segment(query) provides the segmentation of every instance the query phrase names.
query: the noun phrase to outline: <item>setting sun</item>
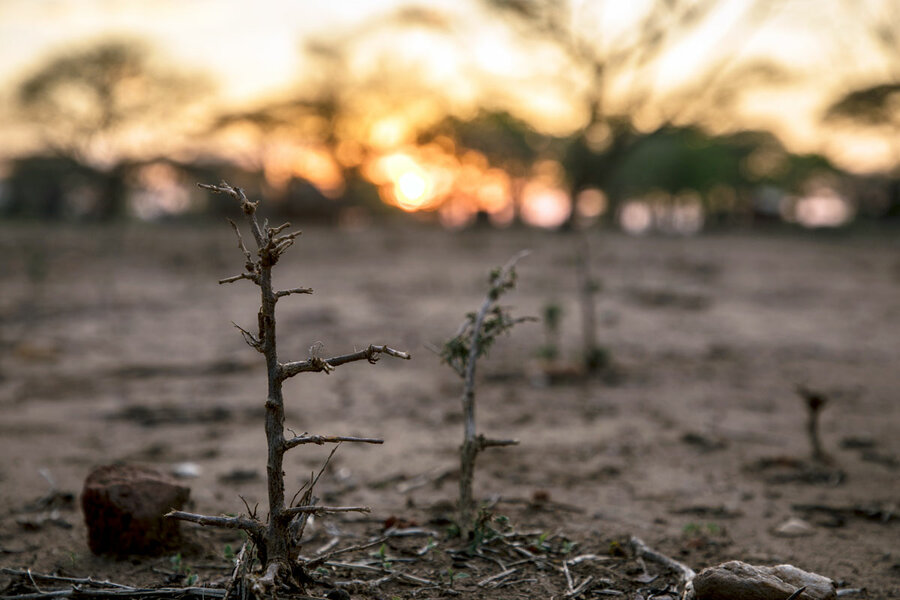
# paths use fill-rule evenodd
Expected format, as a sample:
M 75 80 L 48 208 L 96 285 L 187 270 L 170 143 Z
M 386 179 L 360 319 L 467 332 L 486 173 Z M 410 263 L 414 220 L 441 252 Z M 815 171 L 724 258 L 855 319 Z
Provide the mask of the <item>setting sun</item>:
M 425 199 L 429 186 L 428 182 L 422 173 L 415 171 L 409 171 L 404 173 L 396 180 L 395 187 L 397 198 L 401 208 L 411 210 L 419 207 Z

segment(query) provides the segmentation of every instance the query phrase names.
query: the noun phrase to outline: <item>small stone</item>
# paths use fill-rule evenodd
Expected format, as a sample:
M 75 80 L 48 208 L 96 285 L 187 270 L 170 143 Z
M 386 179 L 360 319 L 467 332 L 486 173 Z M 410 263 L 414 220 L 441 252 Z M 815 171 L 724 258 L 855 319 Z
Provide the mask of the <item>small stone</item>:
M 184 463 L 179 463 L 173 466 L 171 474 L 180 479 L 187 479 L 200 477 L 201 472 L 201 468 L 197 463 L 191 462 L 182 462 Z
M 88 543 L 91 551 L 97 554 L 157 554 L 179 542 L 179 521 L 172 519 L 167 519 L 163 516 L 172 509 L 181 509 L 189 498 L 190 489 L 181 485 L 170 476 L 149 467 L 125 464 L 96 467 L 86 479 L 81 499 L 82 507 L 88 531 Z
M 351 600 L 350 594 L 344 590 L 340 589 L 334 589 L 327 593 L 325 597 L 330 600 Z
M 813 535 L 815 531 L 812 525 L 801 519 L 793 517 L 787 520 L 775 528 L 772 533 L 780 537 L 801 537 Z
M 835 581 L 821 575 L 804 571 L 792 565 L 783 564 L 772 567 L 750 565 L 739 561 L 731 561 L 702 570 L 691 582 L 685 596 L 693 600 L 783 600 L 803 586 L 807 589 L 799 596 L 804 600 L 837 600 Z

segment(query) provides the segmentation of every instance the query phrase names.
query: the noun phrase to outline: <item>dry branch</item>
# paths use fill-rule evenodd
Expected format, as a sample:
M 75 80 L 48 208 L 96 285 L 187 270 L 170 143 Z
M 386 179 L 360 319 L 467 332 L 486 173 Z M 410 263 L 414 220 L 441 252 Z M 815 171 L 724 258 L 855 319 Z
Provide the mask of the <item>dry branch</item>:
M 284 444 L 285 450 L 287 450 L 303 444 L 313 444 L 322 445 L 326 443 L 339 443 L 346 442 L 357 443 L 380 444 L 384 443 L 384 439 L 347 436 L 329 436 L 304 434 L 285 440 Z
M 312 514 L 316 515 L 349 512 L 358 512 L 367 513 L 371 512 L 371 508 L 363 506 L 338 507 L 334 507 L 315 505 L 302 505 L 293 507 L 285 508 L 282 512 L 283 515 L 290 516 L 301 514 Z
M 201 525 L 243 530 L 255 535 L 262 535 L 264 528 L 259 522 L 251 519 L 240 517 L 224 517 L 220 516 L 216 517 L 178 511 L 171 511 L 165 515 L 166 517 L 196 523 Z
M 282 380 L 292 377 L 302 372 L 324 372 L 329 373 L 338 366 L 356 361 L 367 360 L 371 365 L 378 361 L 378 354 L 385 354 L 398 358 L 408 360 L 412 357 L 407 353 L 393 349 L 385 345 L 370 345 L 365 350 L 326 359 L 315 357 L 302 361 L 291 362 L 280 365 L 279 374 Z
M 293 294 L 310 294 L 314 293 L 313 289 L 309 288 L 291 288 L 293 289 L 284 290 L 275 292 L 275 297 L 279 298 Z
M 685 585 L 695 577 L 696 573 L 689 567 L 678 561 L 660 553 L 647 546 L 640 538 L 633 536 L 629 540 L 628 544 L 636 556 L 646 559 L 661 565 L 679 574 L 682 584 Z
M 217 282 L 221 285 L 221 284 L 232 283 L 244 279 L 249 279 L 247 280 L 255 281 L 253 276 L 247 273 L 241 273 L 241 274 L 222 279 Z

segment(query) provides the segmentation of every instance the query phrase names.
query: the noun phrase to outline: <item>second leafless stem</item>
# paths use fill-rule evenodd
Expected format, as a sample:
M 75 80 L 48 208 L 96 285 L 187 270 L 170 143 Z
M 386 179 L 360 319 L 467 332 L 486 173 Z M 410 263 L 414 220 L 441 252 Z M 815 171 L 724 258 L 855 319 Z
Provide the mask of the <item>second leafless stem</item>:
M 478 453 L 490 446 L 510 445 L 517 442 L 490 444 L 484 436 L 479 436 L 476 431 L 475 408 L 475 380 L 477 360 L 481 352 L 482 337 L 485 320 L 489 312 L 497 302 L 502 291 L 512 283 L 515 265 L 529 252 L 523 251 L 511 258 L 494 277 L 490 289 L 471 324 L 471 332 L 464 372 L 464 386 L 462 400 L 464 423 L 464 438 L 460 450 L 460 471 L 458 511 L 460 532 L 463 537 L 468 537 L 473 530 L 477 515 L 473 491 L 474 469 Z M 466 323 L 460 330 L 465 331 Z

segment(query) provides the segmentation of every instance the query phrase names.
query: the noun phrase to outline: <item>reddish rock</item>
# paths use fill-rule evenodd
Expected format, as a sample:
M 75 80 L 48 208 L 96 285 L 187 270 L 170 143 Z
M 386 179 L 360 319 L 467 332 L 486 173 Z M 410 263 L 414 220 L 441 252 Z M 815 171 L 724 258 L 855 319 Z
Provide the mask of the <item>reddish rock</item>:
M 164 519 L 164 515 L 172 509 L 181 509 L 189 498 L 190 489 L 181 485 L 171 477 L 152 468 L 134 465 L 110 465 L 95 468 L 87 477 L 82 494 L 81 501 L 88 532 L 88 541 L 91 551 L 97 554 L 154 554 L 174 545 L 179 541 L 179 521 L 172 519 Z

